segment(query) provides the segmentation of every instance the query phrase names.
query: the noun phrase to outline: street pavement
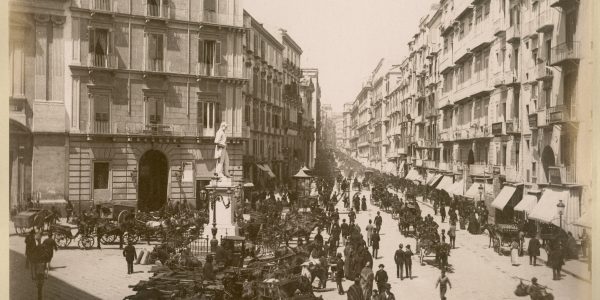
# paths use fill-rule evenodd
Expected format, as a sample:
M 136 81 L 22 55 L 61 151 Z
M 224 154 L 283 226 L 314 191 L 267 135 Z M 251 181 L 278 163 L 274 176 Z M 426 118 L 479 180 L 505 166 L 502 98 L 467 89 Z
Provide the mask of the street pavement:
M 520 257 L 521 265 L 517 266 L 511 265 L 509 256 L 501 256 L 495 253 L 488 245 L 489 239 L 487 235 L 472 235 L 465 230 L 457 230 L 456 249 L 451 250 L 449 261 L 451 271 L 447 274 L 453 286 L 446 295 L 447 299 L 529 299 L 515 296 L 514 291 L 519 282 L 518 278 L 529 279 L 535 276 L 540 284 L 548 286 L 556 299 L 591 299 L 590 283 L 565 274 L 560 281 L 552 281 L 552 270 L 544 266 L 529 266 L 528 257 Z M 435 289 L 435 283 L 440 274 L 439 269 L 433 265 L 434 257 L 425 257 L 425 265 L 420 265 L 418 255 L 413 256 L 413 280 L 407 279 L 401 280 L 396 277 L 395 265 L 393 257 L 399 243 L 411 245 L 411 249 L 416 250 L 416 239 L 403 237 L 398 230 L 397 221 L 392 219 L 390 214 L 381 211 L 383 220 L 379 253 L 379 257 L 374 260 L 375 272 L 379 264 L 384 264 L 396 299 L 439 299 L 439 290 Z M 361 211 L 357 216 L 357 223 L 363 231 L 369 220 L 375 218 L 378 208 L 370 204 L 370 191 L 361 191 L 367 198 L 367 211 Z M 336 290 L 316 294 L 322 295 L 324 299 L 346 299 L 347 295 L 339 295 Z M 422 215 L 433 214 L 433 210 L 429 207 L 420 203 Z M 440 229 L 448 229 L 449 223 L 441 223 L 440 216 L 434 216 L 435 221 L 440 225 Z M 346 280 L 342 283 L 346 292 L 350 286 L 352 281 Z M 341 213 L 344 210 L 342 200 L 337 207 Z M 335 287 L 335 282 L 329 281 L 327 287 Z M 339 247 L 338 252 L 343 253 L 343 248 Z M 340 218 L 347 218 L 347 215 L 341 215 Z M 355 192 L 352 190 L 350 200 Z
M 134 274 L 128 275 L 125 260 L 117 245 L 104 245 L 103 249 L 83 250 L 76 248 L 61 249 L 55 253 L 51 264 L 53 268 L 49 274 L 44 286 L 44 299 L 75 299 L 79 300 L 96 299 L 122 299 L 126 296 L 135 293 L 127 286 L 136 284 L 141 280 L 146 280 L 152 275 L 147 272 L 151 269 L 151 265 L 134 265 Z M 24 237 L 14 235 L 9 238 L 10 256 L 10 299 L 37 299 L 37 290 L 35 282 L 31 278 L 30 270 L 25 268 L 25 259 L 24 252 L 25 248 Z M 136 245 L 137 250 L 148 245 Z

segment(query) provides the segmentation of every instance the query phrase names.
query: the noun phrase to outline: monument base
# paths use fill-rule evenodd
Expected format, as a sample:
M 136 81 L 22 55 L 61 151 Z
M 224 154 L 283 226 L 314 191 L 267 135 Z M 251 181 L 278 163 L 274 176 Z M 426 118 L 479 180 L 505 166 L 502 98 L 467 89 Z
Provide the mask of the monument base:
M 220 196 L 220 200 L 215 203 L 216 217 L 216 223 L 217 233 L 216 237 L 219 241 L 221 236 L 226 236 L 237 235 L 239 232 L 237 225 L 234 221 L 235 201 L 230 195 L 228 191 L 233 188 L 232 178 L 228 177 L 220 176 L 218 180 L 215 179 L 211 180 L 210 187 L 212 189 L 216 196 Z M 204 232 L 210 235 L 211 240 L 212 238 L 211 230 L 213 227 L 213 216 L 215 215 L 213 211 L 212 205 L 209 205 L 209 222 L 205 227 Z M 226 207 L 227 202 L 230 207 Z

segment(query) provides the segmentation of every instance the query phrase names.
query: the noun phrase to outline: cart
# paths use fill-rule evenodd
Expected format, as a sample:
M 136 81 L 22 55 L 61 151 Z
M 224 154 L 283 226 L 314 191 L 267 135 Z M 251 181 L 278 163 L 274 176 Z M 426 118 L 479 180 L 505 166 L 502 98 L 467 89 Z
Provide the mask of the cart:
M 46 219 L 52 213 L 48 210 L 44 209 L 30 209 L 20 213 L 13 217 L 13 223 L 17 234 L 21 235 L 33 228 L 37 227 L 43 229 L 44 224 Z
M 499 254 L 510 253 L 511 248 L 511 244 L 514 239 L 518 238 L 519 232 L 517 225 L 513 224 L 496 224 L 495 234 L 494 241 L 493 240 L 494 250 Z
M 56 224 L 50 226 L 54 234 L 54 239 L 59 247 L 64 248 L 68 247 L 70 243 L 78 237 L 78 246 L 83 249 L 88 249 L 93 247 L 95 243 L 94 237 L 91 231 L 91 229 L 84 226 L 74 227 L 63 225 Z M 72 231 L 74 229 L 78 231 L 74 235 Z

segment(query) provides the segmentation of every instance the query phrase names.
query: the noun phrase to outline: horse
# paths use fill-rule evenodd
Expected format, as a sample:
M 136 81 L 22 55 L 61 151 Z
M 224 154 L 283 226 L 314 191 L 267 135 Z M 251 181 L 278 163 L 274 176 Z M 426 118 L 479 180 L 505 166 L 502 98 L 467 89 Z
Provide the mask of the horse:
M 486 230 L 488 231 L 489 239 L 488 249 L 489 248 L 491 248 L 493 244 L 493 240 L 497 238 L 496 229 L 494 224 L 493 224 L 488 223 L 481 226 L 481 230 L 482 234 Z

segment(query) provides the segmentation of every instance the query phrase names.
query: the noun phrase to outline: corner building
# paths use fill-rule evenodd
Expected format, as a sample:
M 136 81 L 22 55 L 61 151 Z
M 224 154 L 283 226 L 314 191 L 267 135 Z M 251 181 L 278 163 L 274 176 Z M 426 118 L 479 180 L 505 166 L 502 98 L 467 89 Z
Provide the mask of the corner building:
M 102 203 L 135 204 L 142 210 L 158 209 L 169 199 L 185 201 L 198 208 L 207 204 L 199 201 L 197 192 L 207 184 L 214 171 L 214 135 L 221 121 L 228 124 L 230 170 L 236 185 L 242 181 L 243 124 L 240 120 L 244 109 L 242 90 L 246 80 L 242 49 L 244 29 L 241 6 L 237 0 L 159 0 L 127 1 L 83 0 L 79 1 L 11 1 L 11 50 L 11 68 L 15 78 L 11 101 L 16 106 L 11 118 L 15 134 L 24 146 L 22 161 L 31 159 L 31 165 L 24 163 L 19 177 L 29 177 L 16 190 L 30 189 L 34 199 L 39 199 L 42 204 L 61 203 L 68 199 L 83 207 Z M 31 151 L 27 146 L 40 144 Z

